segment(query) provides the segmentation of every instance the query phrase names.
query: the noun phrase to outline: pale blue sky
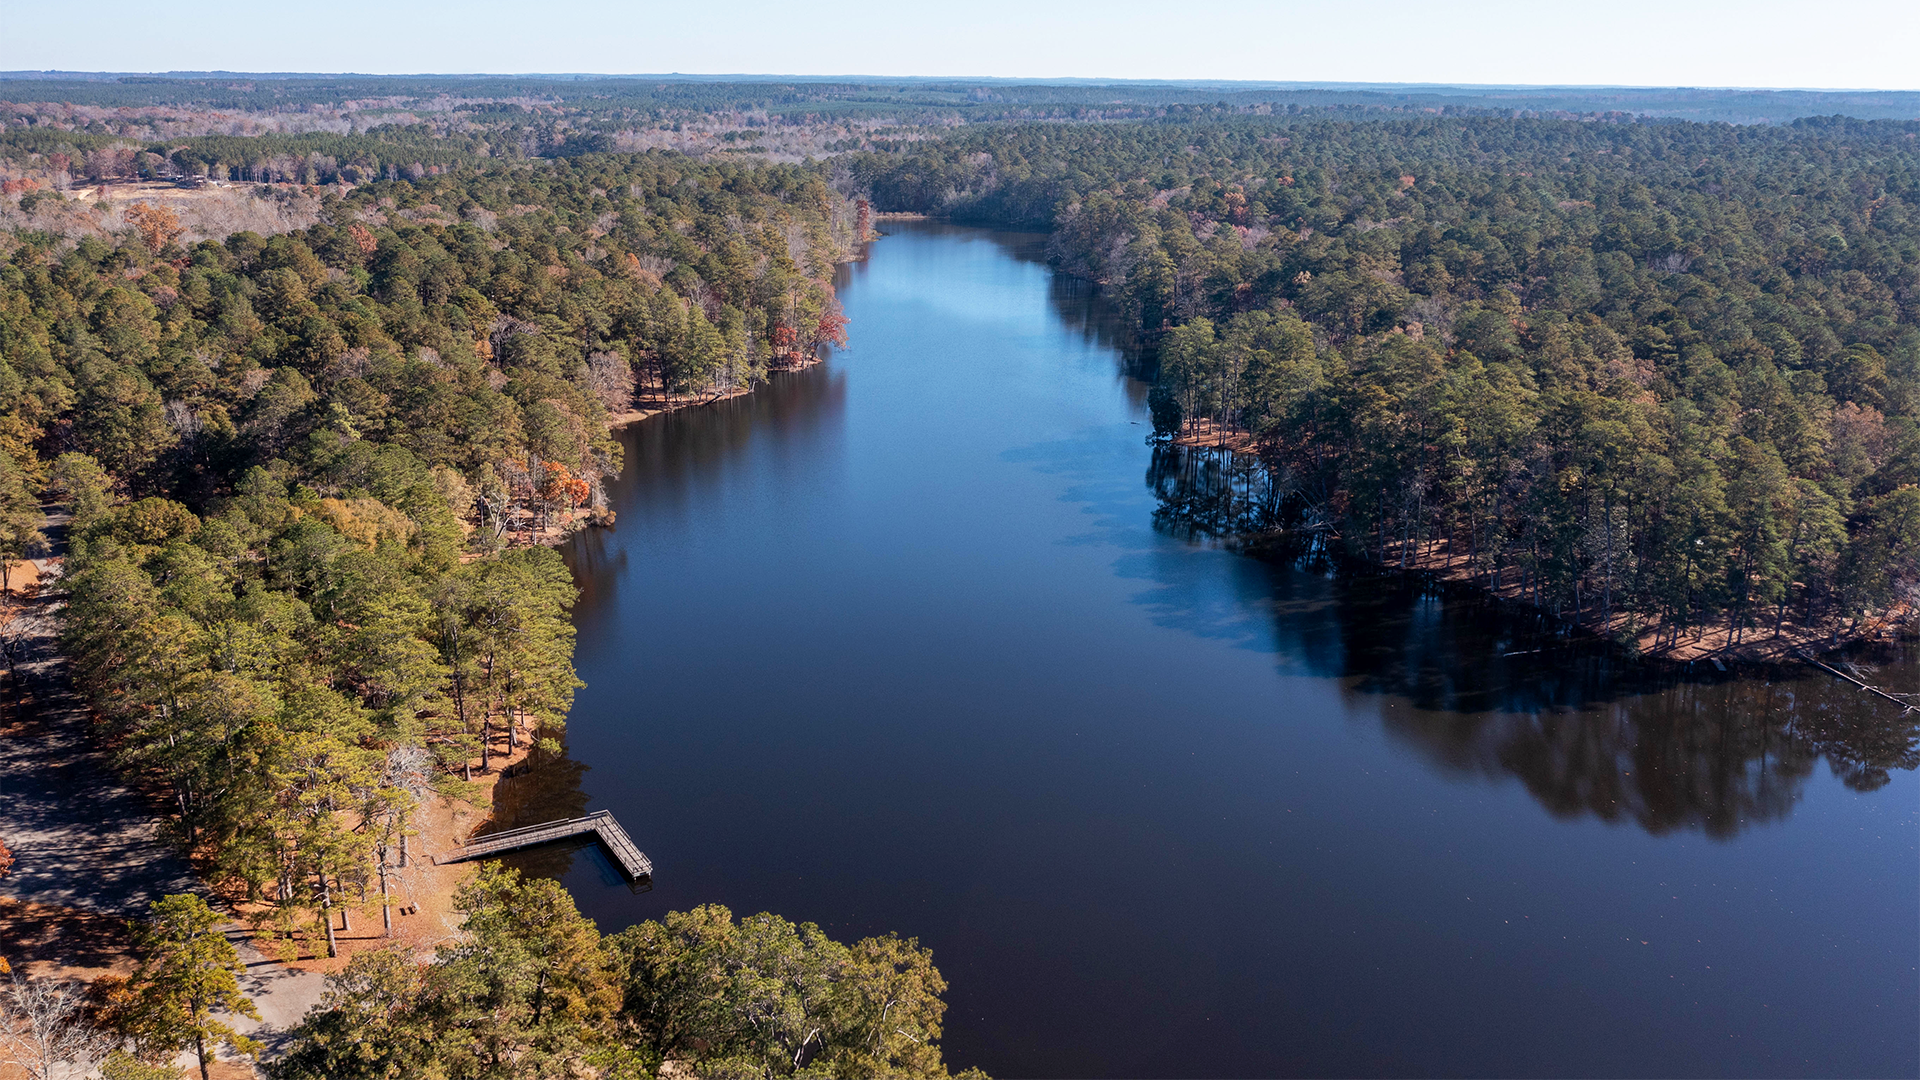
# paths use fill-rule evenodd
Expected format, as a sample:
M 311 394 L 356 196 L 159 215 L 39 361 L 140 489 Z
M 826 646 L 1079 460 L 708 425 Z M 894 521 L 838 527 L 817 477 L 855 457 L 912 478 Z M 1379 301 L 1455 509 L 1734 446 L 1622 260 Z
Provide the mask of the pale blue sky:
M 424 2 L 352 0 L 298 6 L 234 0 L 100 0 L 72 5 L 41 0 L 0 0 L 0 69 L 430 72 L 647 72 L 917 75 L 1920 89 L 1920 0 L 1789 3 L 1769 0 L 1627 0 L 1598 4 L 1360 0 L 1352 3 L 1234 0 L 985 0 L 937 5 L 867 0 L 676 2 L 601 0 Z

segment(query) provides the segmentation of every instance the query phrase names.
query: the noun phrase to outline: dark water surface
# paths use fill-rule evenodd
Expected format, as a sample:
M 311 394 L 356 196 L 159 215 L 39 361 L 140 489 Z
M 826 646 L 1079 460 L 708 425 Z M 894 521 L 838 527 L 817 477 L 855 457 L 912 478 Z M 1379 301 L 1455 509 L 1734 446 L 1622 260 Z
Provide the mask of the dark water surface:
M 748 398 L 650 420 L 626 432 L 627 469 L 612 493 L 620 526 L 575 542 L 581 691 L 569 728 L 570 759 L 505 783 L 502 808 L 525 819 L 610 807 L 658 866 L 652 892 L 631 894 L 591 849 L 537 856 L 607 929 L 709 901 L 816 922 L 841 939 L 894 930 L 927 943 L 950 983 L 947 1060 L 1002 1076 L 1549 1075 L 1913 1075 L 1920 1070 L 1920 812 L 1912 721 L 1822 675 L 1659 684 L 1467 602 L 1427 596 L 1395 579 L 1350 579 L 1235 553 L 1192 537 L 1210 515 L 1209 463 L 1148 445 L 1144 393 L 1103 331 L 1098 303 L 1036 262 L 1037 238 L 912 225 L 879 242 L 843 283 L 853 348 Z

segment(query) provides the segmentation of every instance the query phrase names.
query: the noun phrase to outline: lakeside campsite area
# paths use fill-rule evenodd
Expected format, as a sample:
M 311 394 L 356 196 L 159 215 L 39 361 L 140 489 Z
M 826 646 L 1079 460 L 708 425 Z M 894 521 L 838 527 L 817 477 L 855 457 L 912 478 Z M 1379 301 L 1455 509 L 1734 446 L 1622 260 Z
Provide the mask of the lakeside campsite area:
M 100 788 L 118 789 L 111 757 L 90 738 L 90 721 L 73 691 L 58 644 L 63 603 L 58 580 L 64 553 L 56 547 L 48 555 L 9 564 L 10 585 L 0 603 L 14 692 L 8 726 L 0 729 L 0 775 L 12 780 L 0 811 L 0 840 L 20 844 L 37 881 L 20 891 L 77 900 L 67 904 L 0 894 L 0 962 L 30 978 L 87 982 L 134 974 L 138 955 L 130 928 L 165 885 L 197 889 L 190 871 L 156 833 L 163 815 L 163 793 L 135 788 L 103 801 Z M 391 869 L 392 894 L 338 902 L 332 956 L 326 936 L 263 930 L 271 909 L 241 900 L 226 909 L 233 919 L 224 930 L 248 969 L 244 987 L 266 1021 L 239 1018 L 240 1031 L 290 1029 L 321 999 L 323 976 L 344 971 L 353 956 L 369 950 L 399 948 L 429 962 L 436 947 L 456 938 L 464 917 L 452 907 L 455 895 L 477 871 L 477 863 L 435 860 L 490 832 L 503 785 L 531 774 L 535 744 L 495 734 L 474 786 L 462 797 L 441 796 L 420 808 L 405 839 L 411 854 Z M 613 430 L 677 409 L 705 405 L 752 391 L 748 385 L 703 393 L 673 393 L 656 383 L 634 389 L 630 408 L 608 418 Z M 556 547 L 580 528 L 612 524 L 613 514 L 587 507 L 567 509 L 542 522 L 530 512 L 504 530 L 510 542 Z M 258 1075 L 243 1058 L 213 1065 L 212 1076 L 231 1079 Z M 0 879 L 10 876 L 19 855 L 0 846 Z M 56 513 L 42 523 L 42 533 L 62 534 L 67 515 Z M 821 361 L 819 355 L 783 362 L 777 370 L 799 371 Z M 16 1065 L 0 1061 L 0 1080 L 15 1080 Z M 25 786 L 18 779 L 31 773 L 57 780 Z M 94 882 L 76 890 L 75 879 Z

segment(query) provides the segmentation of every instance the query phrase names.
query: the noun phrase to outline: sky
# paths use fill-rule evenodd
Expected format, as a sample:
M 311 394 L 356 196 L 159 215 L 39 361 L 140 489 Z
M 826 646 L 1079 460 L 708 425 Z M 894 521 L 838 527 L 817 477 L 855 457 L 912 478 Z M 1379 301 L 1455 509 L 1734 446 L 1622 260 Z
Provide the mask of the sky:
M 399 73 L 641 73 L 1225 79 L 1328 82 L 1920 89 L 1920 0 L 1616 0 L 1606 4 L 1540 0 L 1356 0 L 1344 4 L 1322 0 L 976 0 L 938 5 L 899 0 L 729 0 L 725 2 L 582 0 L 339 0 L 323 5 L 200 0 L 187 4 L 132 0 L 93 0 L 79 8 L 37 0 L 0 0 L 0 70 L 164 71 L 197 70 Z

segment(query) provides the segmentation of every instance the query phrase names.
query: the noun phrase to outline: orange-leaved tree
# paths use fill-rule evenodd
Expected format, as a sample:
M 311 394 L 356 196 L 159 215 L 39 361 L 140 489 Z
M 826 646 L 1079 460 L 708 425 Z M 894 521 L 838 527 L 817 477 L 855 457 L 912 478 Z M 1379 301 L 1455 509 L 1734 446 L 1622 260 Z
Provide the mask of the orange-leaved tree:
M 185 231 L 177 214 L 172 209 L 147 203 L 136 203 L 125 210 L 125 219 L 141 236 L 142 240 L 152 253 L 158 253 L 184 235 Z
M 545 479 L 539 494 L 544 501 L 572 508 L 584 505 L 591 492 L 591 485 L 584 479 L 577 477 L 565 466 L 557 462 L 548 461 L 543 464 Z

